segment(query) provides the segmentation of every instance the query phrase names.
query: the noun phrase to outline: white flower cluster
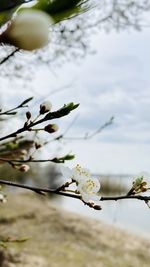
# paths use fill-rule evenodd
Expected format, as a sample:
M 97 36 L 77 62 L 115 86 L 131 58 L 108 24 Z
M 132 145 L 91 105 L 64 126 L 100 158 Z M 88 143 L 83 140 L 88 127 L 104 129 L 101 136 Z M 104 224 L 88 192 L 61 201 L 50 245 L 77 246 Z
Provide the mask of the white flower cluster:
M 100 200 L 100 197 L 98 193 L 100 189 L 100 183 L 99 179 L 95 178 L 92 177 L 89 170 L 81 167 L 80 165 L 77 165 L 75 168 L 71 169 L 67 167 L 64 167 L 64 166 L 61 168 L 62 174 L 63 175 L 65 179 L 72 179 L 72 181 L 75 181 L 77 186 L 77 190 L 81 195 L 83 201 L 87 203 L 92 201 L 96 201 Z

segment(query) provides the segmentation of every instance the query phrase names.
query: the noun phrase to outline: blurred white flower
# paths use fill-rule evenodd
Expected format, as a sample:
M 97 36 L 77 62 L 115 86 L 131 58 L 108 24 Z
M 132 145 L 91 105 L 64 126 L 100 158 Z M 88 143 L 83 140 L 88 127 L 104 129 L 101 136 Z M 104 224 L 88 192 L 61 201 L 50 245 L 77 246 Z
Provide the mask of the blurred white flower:
M 49 28 L 50 24 L 52 24 L 52 20 L 50 18 L 45 12 L 37 10 L 24 10 L 16 15 L 7 29 L 3 34 L 4 42 L 14 45 L 17 47 L 21 49 L 28 50 L 32 50 L 36 49 L 41 48 L 48 44 Z

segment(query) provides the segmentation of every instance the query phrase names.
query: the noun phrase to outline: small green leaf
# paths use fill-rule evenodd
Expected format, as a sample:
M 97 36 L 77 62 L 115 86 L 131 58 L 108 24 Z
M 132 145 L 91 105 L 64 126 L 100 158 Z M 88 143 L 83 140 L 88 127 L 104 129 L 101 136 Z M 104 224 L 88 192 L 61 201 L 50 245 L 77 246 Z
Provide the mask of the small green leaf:
M 68 154 L 63 157 L 59 158 L 58 159 L 59 163 L 64 163 L 65 161 L 72 160 L 75 158 L 75 155 L 72 154 Z
M 16 115 L 18 113 L 16 112 L 9 112 L 4 115 Z
M 23 106 L 29 102 L 33 99 L 33 97 L 29 97 L 31 98 L 28 98 L 22 102 L 19 106 L 19 107 Z
M 69 114 L 72 110 L 76 109 L 79 105 L 80 104 L 75 104 L 72 102 L 67 104 L 66 104 L 61 108 L 58 110 L 54 112 L 50 112 L 45 116 L 44 120 L 47 121 L 45 120 L 50 120 L 60 118 Z
M 65 104 L 62 108 L 62 110 L 68 110 L 68 112 L 70 112 L 75 109 L 80 105 L 78 104 L 74 104 L 73 102 L 69 102 L 71 103 Z
M 19 144 L 12 142 L 8 142 L 10 143 L 6 144 L 6 148 L 9 150 L 11 150 L 19 148 Z

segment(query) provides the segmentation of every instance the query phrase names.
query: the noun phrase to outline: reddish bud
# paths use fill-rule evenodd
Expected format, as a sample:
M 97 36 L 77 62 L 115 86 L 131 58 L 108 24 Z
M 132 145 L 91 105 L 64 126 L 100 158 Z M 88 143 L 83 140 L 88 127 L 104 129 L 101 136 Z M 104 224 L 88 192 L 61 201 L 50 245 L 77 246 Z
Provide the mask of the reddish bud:
M 93 205 L 93 208 L 96 210 L 101 210 L 102 209 L 100 205 L 95 205 L 97 204 Z
M 59 129 L 57 124 L 50 124 L 46 126 L 45 126 L 44 130 L 48 132 L 49 133 L 53 133 L 57 131 L 59 130 L 57 129 Z
M 26 113 L 26 118 L 29 120 L 31 117 L 31 112 L 29 111 L 27 112 Z

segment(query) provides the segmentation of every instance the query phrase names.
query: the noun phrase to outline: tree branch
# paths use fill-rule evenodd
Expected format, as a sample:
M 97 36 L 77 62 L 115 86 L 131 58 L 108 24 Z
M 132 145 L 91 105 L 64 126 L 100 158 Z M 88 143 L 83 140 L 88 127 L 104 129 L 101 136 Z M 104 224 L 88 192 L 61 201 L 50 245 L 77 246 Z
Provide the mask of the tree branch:
M 39 163 L 48 162 L 59 163 L 63 163 L 67 160 L 70 160 L 74 158 L 74 155 L 70 154 L 66 154 L 65 156 L 61 157 L 55 157 L 51 159 L 32 159 L 34 158 L 30 157 L 29 158 L 24 160 L 18 159 L 13 159 L 12 157 L 12 159 L 0 157 L 0 161 L 8 163 L 12 165 L 12 164 L 17 163 Z
M 1 141 L 5 140 L 9 138 L 15 137 L 19 134 L 27 131 L 31 131 L 33 127 L 44 122 L 63 117 L 69 114 L 72 110 L 76 109 L 79 105 L 80 104 L 69 103 L 68 105 L 64 105 L 63 107 L 56 111 L 47 113 L 44 117 L 44 118 L 38 120 L 34 122 L 31 121 L 29 124 L 27 123 L 24 124 L 24 126 L 17 130 L 7 135 L 0 138 L 0 142 Z
M 0 184 L 14 187 L 18 187 L 24 189 L 25 189 L 38 193 L 50 193 L 65 196 L 65 197 L 69 197 L 81 200 L 81 195 L 79 194 L 71 193 L 63 191 L 60 191 L 57 189 L 44 188 L 33 186 L 26 185 L 9 181 L 3 180 L 0 179 Z M 150 196 L 134 195 L 123 195 L 121 196 L 105 197 L 101 197 L 100 200 L 101 201 L 116 201 L 121 200 L 134 199 L 141 200 L 146 202 L 150 201 Z M 60 189 L 62 188 L 61 186 Z
M 68 137 L 63 134 L 57 137 L 55 140 L 60 140 L 62 138 L 65 140 L 87 140 L 91 139 L 95 136 L 100 133 L 107 127 L 113 124 L 114 118 L 115 117 L 111 117 L 108 121 L 103 124 L 96 130 L 92 133 L 90 133 L 92 134 L 88 133 L 83 136 L 75 137 L 74 136 Z
M 41 188 L 39 187 L 31 186 L 22 184 L 9 181 L 1 180 L 0 178 L 0 184 L 9 186 L 16 187 L 29 190 L 34 192 L 36 193 L 40 193 L 42 192 L 55 194 L 64 196 L 69 197 L 75 198 L 77 199 L 81 199 L 81 196 L 79 195 L 71 194 L 66 192 L 58 191 L 58 189 Z

